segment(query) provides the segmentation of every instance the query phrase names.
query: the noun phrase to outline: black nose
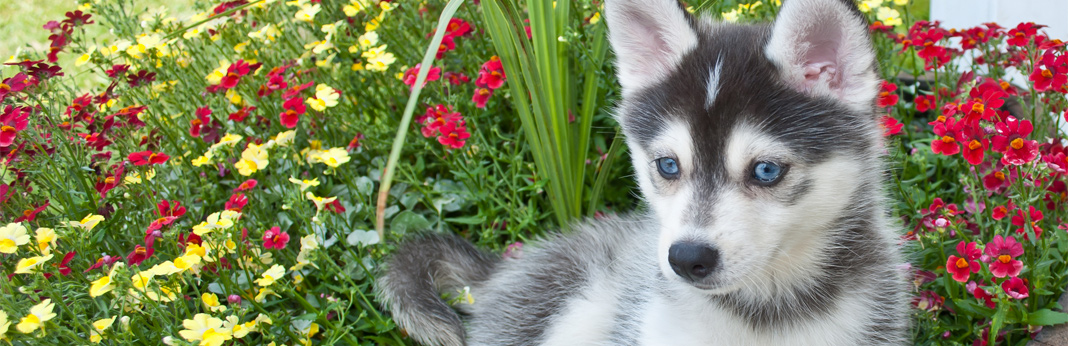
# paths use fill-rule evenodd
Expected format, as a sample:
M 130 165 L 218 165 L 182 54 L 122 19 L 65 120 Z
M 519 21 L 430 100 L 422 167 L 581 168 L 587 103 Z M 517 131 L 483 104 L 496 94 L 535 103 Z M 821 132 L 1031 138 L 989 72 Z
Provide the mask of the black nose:
M 669 249 L 669 263 L 674 272 L 678 275 L 691 281 L 696 281 L 705 278 L 715 270 L 719 261 L 719 255 L 718 251 L 710 246 L 686 242 L 673 244 Z

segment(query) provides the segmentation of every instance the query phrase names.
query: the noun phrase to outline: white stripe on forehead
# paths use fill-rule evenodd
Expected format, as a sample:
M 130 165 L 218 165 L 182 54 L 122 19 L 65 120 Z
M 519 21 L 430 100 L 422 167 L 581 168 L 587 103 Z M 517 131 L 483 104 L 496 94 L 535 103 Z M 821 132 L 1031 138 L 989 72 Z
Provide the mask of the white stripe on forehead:
M 711 109 L 717 97 L 720 86 L 720 78 L 723 60 L 718 57 L 715 67 L 709 71 L 709 81 L 707 87 L 707 96 L 705 106 L 705 110 Z

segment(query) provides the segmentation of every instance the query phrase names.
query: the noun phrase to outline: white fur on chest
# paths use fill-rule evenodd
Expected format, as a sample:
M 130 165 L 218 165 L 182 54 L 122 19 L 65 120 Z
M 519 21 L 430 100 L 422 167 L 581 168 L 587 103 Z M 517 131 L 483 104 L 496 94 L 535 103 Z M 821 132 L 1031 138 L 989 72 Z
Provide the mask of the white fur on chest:
M 731 312 L 721 309 L 710 303 L 681 304 L 669 302 L 659 297 L 652 299 L 642 319 L 640 345 L 649 346 L 661 345 L 684 346 L 739 345 L 793 345 L 798 346 L 811 345 L 815 346 L 856 345 L 856 339 L 867 323 L 869 312 L 859 297 L 854 296 L 850 298 L 842 298 L 835 309 L 825 316 L 805 322 L 795 327 L 783 326 L 772 326 L 768 330 L 754 331 L 742 320 L 735 317 Z

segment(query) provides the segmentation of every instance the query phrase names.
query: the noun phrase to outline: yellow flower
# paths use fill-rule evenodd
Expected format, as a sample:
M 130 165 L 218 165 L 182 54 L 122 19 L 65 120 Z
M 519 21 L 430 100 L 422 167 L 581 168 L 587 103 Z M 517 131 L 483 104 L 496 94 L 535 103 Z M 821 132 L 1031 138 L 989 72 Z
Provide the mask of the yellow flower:
M 121 262 L 115 264 L 110 270 L 108 275 L 100 278 L 92 282 L 89 292 L 91 297 L 94 298 L 113 290 L 115 286 L 112 280 L 117 269 L 124 266 Z
M 909 0 L 893 0 L 894 5 L 903 6 L 908 4 Z
M 877 12 L 876 17 L 880 21 L 885 25 L 892 26 L 897 26 L 902 24 L 902 19 L 900 18 L 900 14 L 897 10 L 886 7 L 880 7 Z
M 241 175 L 248 176 L 257 171 L 265 169 L 268 165 L 269 154 L 265 148 L 262 147 L 266 145 L 258 145 L 250 142 L 242 153 L 241 160 L 236 163 L 235 166 Z
M 133 172 L 125 177 L 124 178 L 124 182 L 128 184 L 138 184 L 142 182 L 142 175 L 138 172 Z M 156 174 L 153 168 L 150 168 L 145 174 L 144 179 L 148 180 L 152 180 Z
M 202 257 L 195 254 L 189 254 L 179 257 L 174 260 L 174 266 L 178 269 L 183 271 L 193 269 L 202 262 Z
M 313 22 L 315 16 L 321 9 L 319 3 L 314 5 L 302 5 L 295 15 L 295 19 L 306 22 Z
M 306 192 L 306 199 L 313 201 L 317 208 L 320 211 L 324 208 L 326 204 L 332 203 L 337 197 L 329 197 L 327 198 L 315 196 L 312 192 Z
M 884 0 L 866 0 L 859 2 L 858 7 L 862 12 L 867 13 L 874 9 L 875 9 L 881 6 Z
M 50 228 L 38 228 L 35 232 L 35 237 L 38 244 L 39 250 L 43 253 L 48 253 L 52 247 L 56 246 L 57 235 L 54 230 Z
M 188 243 L 185 253 L 185 256 L 194 255 L 202 258 L 207 255 L 207 248 L 203 247 L 200 245 L 193 243 Z
M 282 147 L 286 147 L 292 144 L 294 140 L 295 136 L 295 130 L 285 131 L 281 132 L 274 138 L 275 144 Z
M 212 85 L 216 85 L 220 83 L 223 77 L 227 76 L 227 71 L 231 63 L 226 60 L 219 60 L 219 66 L 204 78 Z
M 90 341 L 94 343 L 98 343 L 103 339 L 101 334 L 112 326 L 116 318 L 117 317 L 112 317 L 98 320 L 92 323 L 94 328 L 91 332 Z
M 52 253 L 47 255 L 31 257 L 22 259 L 17 263 L 16 267 L 15 274 L 30 274 L 36 272 L 39 266 L 51 259 L 53 257 Z
M 25 227 L 19 223 L 10 223 L 0 229 L 0 253 L 11 254 L 16 253 L 19 246 L 29 243 L 30 238 Z
M 367 63 L 364 68 L 371 71 L 382 72 L 386 71 L 390 65 L 396 61 L 395 56 L 391 53 L 385 51 L 388 45 L 382 45 L 370 49 L 362 53 L 361 57 L 367 59 Z
M 320 183 L 318 179 L 314 178 L 311 180 L 300 180 L 290 177 L 289 181 L 296 184 L 300 187 L 301 193 L 305 190 L 310 187 L 318 186 Z
M 268 287 L 272 285 L 275 281 L 285 276 L 285 268 L 280 265 L 276 264 L 263 273 L 261 278 L 254 280 L 258 285 L 264 287 Z
M 74 227 L 84 228 L 86 231 L 90 231 L 97 226 L 100 222 L 104 221 L 104 217 L 100 215 L 93 214 L 89 214 L 80 221 L 70 221 L 69 224 Z
M 217 212 L 209 215 L 207 219 L 208 228 L 213 229 L 225 230 L 233 226 L 234 224 L 232 217 L 228 217 L 221 212 Z
M 211 151 L 208 151 L 203 155 L 192 160 L 191 164 L 198 167 L 200 166 L 207 165 L 212 163 L 211 161 L 215 154 Z
M 729 22 L 736 22 L 739 18 L 739 12 L 737 9 L 733 9 L 732 11 L 726 12 L 721 13 L 721 16 L 724 21 Z
M 362 11 L 369 6 L 368 0 L 352 0 L 349 5 L 344 5 L 343 10 L 346 16 L 351 17 L 355 16 L 357 14 Z
M 600 12 L 596 12 L 595 14 L 590 17 L 589 22 L 591 24 L 595 24 L 599 22 L 601 18 L 601 16 Z
M 358 41 L 361 49 L 368 49 L 378 44 L 379 40 L 378 34 L 374 31 L 369 31 L 358 37 Z
M 312 266 L 310 267 L 319 268 L 315 264 L 310 261 L 309 257 L 313 251 L 319 248 L 319 244 L 314 235 L 308 235 L 301 238 L 301 248 L 297 258 L 297 264 L 289 269 L 293 271 L 299 270 L 306 266 Z
M 53 312 L 54 306 L 50 299 L 45 299 L 45 300 L 32 307 L 29 314 L 21 319 L 20 323 L 15 327 L 21 332 L 25 334 L 29 334 L 40 328 L 43 324 L 56 316 Z
M 232 339 L 231 331 L 223 327 L 223 321 L 207 314 L 200 313 L 195 315 L 193 319 L 188 319 L 183 321 L 183 326 L 185 330 L 179 331 L 179 335 L 186 340 L 191 342 L 200 341 L 199 345 L 204 346 L 218 346 L 222 344 L 226 341 Z
M 170 261 L 166 261 L 155 265 L 147 271 L 151 272 L 155 276 L 167 276 L 183 271 L 183 269 L 177 267 L 174 262 Z
M 338 103 L 338 99 L 340 95 L 336 90 L 324 84 L 319 84 L 316 88 L 316 95 L 306 100 L 307 103 L 314 109 L 318 111 L 323 111 L 327 108 L 336 106 Z
M 336 168 L 345 163 L 349 162 L 350 158 L 346 149 L 338 147 L 339 148 L 332 148 L 328 150 L 323 150 L 310 152 L 308 159 L 309 163 L 322 163 L 332 168 Z
M 9 318 L 6 312 L 0 310 L 0 340 L 7 339 L 5 335 L 8 331 L 10 327 L 10 323 Z
M 201 299 L 204 304 L 210 311 L 215 312 L 223 312 L 227 310 L 226 306 L 221 305 L 217 295 L 213 293 L 205 293 L 201 295 Z
M 238 106 L 242 106 L 243 104 L 243 100 L 240 94 L 237 93 L 235 89 L 228 89 L 224 96 L 233 104 Z
M 268 24 L 259 30 L 254 32 L 250 32 L 248 35 L 249 38 L 260 40 L 266 42 L 275 41 L 277 36 L 280 35 L 280 32 L 274 24 Z
M 212 145 L 212 149 L 226 145 L 233 147 L 244 138 L 240 135 L 228 133 L 222 137 L 218 143 Z
M 233 47 L 235 51 L 235 52 L 240 53 L 246 52 L 246 48 L 250 41 L 245 41 L 238 44 Z
M 84 54 L 78 58 L 75 62 L 75 66 L 81 66 L 87 63 L 88 63 L 91 58 L 92 51 Z
M 273 295 L 277 297 L 279 297 L 279 295 L 269 288 L 260 288 L 257 294 L 254 298 L 255 301 L 259 303 L 263 303 L 268 295 Z

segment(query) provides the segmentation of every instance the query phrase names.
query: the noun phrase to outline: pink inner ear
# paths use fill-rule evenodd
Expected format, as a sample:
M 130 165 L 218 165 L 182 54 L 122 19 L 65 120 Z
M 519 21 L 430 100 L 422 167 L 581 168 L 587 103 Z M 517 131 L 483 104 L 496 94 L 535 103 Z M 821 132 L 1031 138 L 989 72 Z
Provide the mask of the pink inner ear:
M 822 82 L 827 84 L 831 88 L 836 90 L 839 86 L 839 77 L 837 71 L 837 66 L 835 63 L 826 61 L 808 61 L 802 65 L 802 69 L 804 76 L 804 89 L 809 90 L 817 84 Z

